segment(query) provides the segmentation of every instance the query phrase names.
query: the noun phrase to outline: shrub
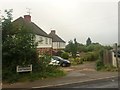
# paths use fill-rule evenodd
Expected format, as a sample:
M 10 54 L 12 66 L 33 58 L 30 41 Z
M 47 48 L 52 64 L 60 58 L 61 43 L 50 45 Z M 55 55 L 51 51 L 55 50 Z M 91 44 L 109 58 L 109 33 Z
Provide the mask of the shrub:
M 34 68 L 34 72 L 36 72 L 40 71 L 41 72 L 46 71 L 49 65 L 50 59 L 51 61 L 51 56 L 46 55 L 42 55 L 44 56 L 40 57 L 37 63 Z
M 53 55 L 58 56 L 62 56 L 60 55 L 64 52 L 61 50 L 57 51 L 53 51 Z
M 97 61 L 96 62 L 96 70 L 100 70 L 104 67 L 103 58 L 104 49 L 101 49 L 99 52 L 99 57 Z
M 102 69 L 104 65 L 102 61 L 99 59 L 96 61 L 96 70 L 98 70 L 98 71 Z
M 94 61 L 98 59 L 98 53 L 96 52 L 89 52 L 87 53 L 82 56 L 81 55 L 81 60 L 86 61 Z
M 16 72 L 9 71 L 5 70 L 7 71 L 3 70 L 2 73 L 2 80 L 9 83 L 13 83 L 19 80 L 17 79 L 19 78 Z
M 74 61 L 77 63 L 75 64 L 83 64 L 83 60 L 81 60 L 81 59 L 77 57 L 77 59 L 76 57 Z
M 65 75 L 65 73 L 63 71 L 59 70 L 60 69 L 56 66 L 53 66 L 49 65 L 50 59 L 51 61 L 51 56 L 46 56 L 45 54 L 42 58 L 41 56 L 38 61 L 33 65 L 33 69 L 32 73 L 28 72 L 22 73 L 17 73 L 14 69 L 14 72 L 12 71 L 13 69 L 10 71 L 9 71 L 5 69 L 4 69 L 2 73 L 3 75 L 3 81 L 6 82 L 11 83 L 19 81 L 32 81 L 43 78 L 52 77 L 56 77 Z
M 113 71 L 111 72 L 118 71 L 117 67 L 115 67 L 111 65 L 105 65 L 103 70 L 108 71 Z
M 74 65 L 83 64 L 83 60 L 80 59 L 82 58 L 77 58 L 79 57 L 75 58 L 71 58 L 69 59 L 72 65 Z
M 67 59 L 69 58 L 69 54 L 67 52 L 63 52 L 61 55 L 62 58 Z

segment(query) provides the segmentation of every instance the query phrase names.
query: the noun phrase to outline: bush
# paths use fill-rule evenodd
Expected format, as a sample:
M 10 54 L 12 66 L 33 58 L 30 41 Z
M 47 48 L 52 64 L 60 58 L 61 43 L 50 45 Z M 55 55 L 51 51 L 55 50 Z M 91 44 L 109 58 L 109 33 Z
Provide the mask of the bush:
M 81 60 L 86 61 L 94 61 L 98 59 L 98 55 L 97 52 L 89 52 L 87 53 L 82 56 L 81 55 Z
M 104 65 L 102 61 L 100 59 L 96 61 L 96 70 L 98 71 L 102 69 Z
M 69 54 L 67 52 L 63 52 L 61 55 L 62 58 L 67 59 L 69 58 Z
M 97 61 L 96 62 L 96 70 L 100 70 L 104 67 L 103 58 L 104 49 L 102 48 L 99 52 L 99 57 Z
M 104 71 L 108 71 L 113 72 L 118 71 L 117 67 L 115 67 L 111 65 L 107 64 L 109 65 L 105 65 L 99 70 Z
M 38 63 L 33 64 L 33 69 L 32 73 L 28 72 L 21 73 L 17 73 L 14 69 L 14 71 L 12 71 L 13 69 L 9 71 L 5 69 L 4 68 L 2 75 L 3 73 L 3 81 L 6 82 L 11 83 L 19 81 L 23 81 L 21 82 L 26 81 L 33 81 L 39 79 L 50 77 L 54 77 L 63 76 L 66 74 L 62 71 L 60 70 L 59 69 L 57 66 L 53 66 L 49 65 L 50 59 L 51 61 L 51 56 L 46 56 L 45 54 L 42 58 L 41 56 L 40 59 L 36 62 Z
M 19 80 L 17 79 L 19 78 L 16 72 L 9 71 L 5 70 L 7 71 L 3 70 L 2 73 L 2 80 L 9 83 L 13 83 Z
M 58 56 L 62 56 L 60 55 L 64 52 L 61 50 L 57 51 L 53 51 L 53 55 Z
M 81 60 L 81 59 L 77 57 L 77 59 L 76 57 L 74 61 L 77 63 L 75 64 L 83 64 L 83 60 Z
M 69 59 L 72 65 L 74 65 L 83 64 L 83 60 L 81 60 L 81 59 L 77 57 L 78 58 L 71 58 Z

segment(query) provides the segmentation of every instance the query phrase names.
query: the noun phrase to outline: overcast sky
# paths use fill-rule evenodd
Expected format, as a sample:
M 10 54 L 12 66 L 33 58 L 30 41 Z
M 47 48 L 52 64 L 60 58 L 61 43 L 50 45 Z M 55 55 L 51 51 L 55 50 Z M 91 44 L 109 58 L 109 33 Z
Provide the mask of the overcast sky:
M 105 45 L 111 45 L 117 42 L 118 40 L 118 0 L 1 0 L 0 2 L 0 6 L 1 14 L 3 15 L 4 10 L 7 9 L 13 9 L 13 21 L 21 16 L 23 17 L 26 13 L 27 15 L 27 9 L 25 8 L 29 8 L 31 9 L 31 13 L 32 21 L 33 22 L 35 23 L 47 33 L 51 33 L 50 32 L 51 29 L 55 29 L 57 34 L 63 39 L 67 42 L 76 38 L 78 42 L 85 44 L 88 37 L 90 37 L 93 42 L 98 42 Z

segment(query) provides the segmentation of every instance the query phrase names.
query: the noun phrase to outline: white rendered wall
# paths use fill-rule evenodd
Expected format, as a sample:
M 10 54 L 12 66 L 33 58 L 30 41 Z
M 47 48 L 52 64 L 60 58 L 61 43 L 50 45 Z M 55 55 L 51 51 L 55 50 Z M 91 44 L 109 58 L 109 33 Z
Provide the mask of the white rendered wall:
M 53 42 L 53 49 L 64 49 L 65 47 L 65 43 L 61 42 Z
M 51 48 L 52 46 L 52 39 L 47 37 L 36 35 L 36 42 L 39 42 L 37 48 Z

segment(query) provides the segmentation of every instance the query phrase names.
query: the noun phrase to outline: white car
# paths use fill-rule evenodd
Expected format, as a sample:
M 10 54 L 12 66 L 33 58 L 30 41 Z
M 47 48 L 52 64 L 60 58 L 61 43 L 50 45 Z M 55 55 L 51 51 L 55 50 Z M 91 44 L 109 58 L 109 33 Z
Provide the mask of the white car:
M 64 67 L 70 66 L 71 64 L 69 60 L 66 60 L 58 56 L 52 56 L 51 61 L 49 64 L 50 65 L 58 65 Z
M 50 61 L 49 65 L 59 65 L 59 62 L 61 61 L 54 60 L 52 57 L 51 59 L 51 63 Z

